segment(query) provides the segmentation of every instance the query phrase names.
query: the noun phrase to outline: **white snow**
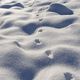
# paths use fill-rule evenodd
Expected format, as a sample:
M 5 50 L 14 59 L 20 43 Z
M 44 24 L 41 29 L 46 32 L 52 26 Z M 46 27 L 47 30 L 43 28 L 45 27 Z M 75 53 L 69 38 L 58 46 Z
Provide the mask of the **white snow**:
M 0 0 L 0 79 L 3 80 L 80 80 L 80 34 L 80 0 Z

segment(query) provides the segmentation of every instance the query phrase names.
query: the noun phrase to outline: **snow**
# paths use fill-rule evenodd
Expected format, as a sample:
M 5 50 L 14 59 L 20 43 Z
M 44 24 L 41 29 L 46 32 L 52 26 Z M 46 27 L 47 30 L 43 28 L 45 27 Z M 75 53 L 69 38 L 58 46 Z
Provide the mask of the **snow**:
M 0 0 L 0 79 L 7 80 L 80 80 L 80 35 L 80 0 Z

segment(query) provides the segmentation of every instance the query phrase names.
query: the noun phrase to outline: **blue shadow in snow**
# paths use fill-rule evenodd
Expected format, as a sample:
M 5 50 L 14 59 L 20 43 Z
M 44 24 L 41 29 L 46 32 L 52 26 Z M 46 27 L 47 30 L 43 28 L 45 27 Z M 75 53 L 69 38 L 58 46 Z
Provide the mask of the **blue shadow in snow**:
M 48 27 L 49 25 L 49 27 L 58 28 L 58 29 L 66 27 L 71 24 L 77 19 L 75 18 L 70 18 L 72 19 L 67 19 L 59 23 L 54 23 L 50 24 L 52 23 L 43 22 L 38 24 L 36 23 L 30 23 L 24 26 L 22 26 L 22 30 L 27 33 L 30 34 L 31 34 L 38 28 L 44 26 Z
M 24 6 L 20 3 L 16 3 L 14 4 L 9 4 L 1 5 L 0 8 L 4 8 L 8 9 L 15 6 L 18 7 L 24 8 Z
M 55 12 L 61 15 L 72 15 L 73 13 L 74 12 L 65 6 L 61 4 L 57 3 L 53 4 L 51 4 L 48 10 L 48 11 L 53 12 Z

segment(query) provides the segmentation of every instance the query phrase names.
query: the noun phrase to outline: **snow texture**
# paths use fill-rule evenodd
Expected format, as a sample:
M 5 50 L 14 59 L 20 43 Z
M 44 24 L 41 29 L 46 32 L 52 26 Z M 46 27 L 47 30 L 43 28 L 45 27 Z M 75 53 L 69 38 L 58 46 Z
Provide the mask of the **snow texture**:
M 80 0 L 0 0 L 0 80 L 80 80 Z

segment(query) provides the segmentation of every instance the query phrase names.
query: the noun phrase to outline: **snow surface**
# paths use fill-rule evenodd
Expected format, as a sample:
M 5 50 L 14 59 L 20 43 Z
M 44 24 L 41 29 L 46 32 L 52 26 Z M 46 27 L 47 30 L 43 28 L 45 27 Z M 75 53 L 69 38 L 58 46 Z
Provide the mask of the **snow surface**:
M 0 80 L 80 80 L 80 0 L 0 0 Z

